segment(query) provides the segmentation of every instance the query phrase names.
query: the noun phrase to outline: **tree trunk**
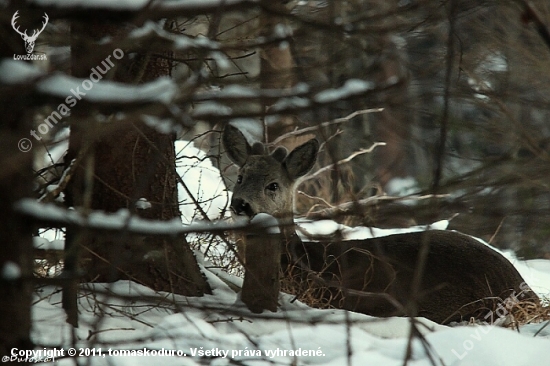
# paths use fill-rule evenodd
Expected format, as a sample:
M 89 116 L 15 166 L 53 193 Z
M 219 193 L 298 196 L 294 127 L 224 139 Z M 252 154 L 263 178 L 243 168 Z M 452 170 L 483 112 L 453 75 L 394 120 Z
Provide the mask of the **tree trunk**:
M 282 235 L 259 233 L 250 233 L 246 236 L 245 265 L 245 274 L 242 291 L 242 300 L 253 313 L 260 313 L 264 310 L 269 310 L 276 313 L 278 302 L 278 298 L 280 286 L 279 276 L 281 259 L 281 241 Z
M 292 87 L 294 83 L 294 74 L 295 62 L 289 45 L 286 41 L 285 43 L 270 43 L 263 46 L 260 52 L 260 77 L 262 89 L 288 89 Z M 267 131 L 265 132 L 269 140 L 273 140 L 292 129 L 294 121 L 291 115 L 281 115 L 277 121 L 266 124 Z M 287 24 L 289 22 L 283 17 L 277 16 L 264 12 L 260 12 L 260 26 L 259 37 L 268 37 L 273 35 L 275 27 Z M 268 5 L 283 12 L 284 8 L 283 2 L 279 1 L 275 1 Z M 268 109 L 271 105 L 267 102 L 262 102 L 264 109 Z
M 11 91 L 9 86 L 0 84 L 0 162 L 2 169 L 0 176 L 0 201 L 2 205 L 0 212 L 0 231 L 2 238 L 0 250 L 0 356 L 9 356 L 12 348 L 25 349 L 33 348 L 30 338 L 31 318 L 30 312 L 32 295 L 32 230 L 29 221 L 14 211 L 14 204 L 21 199 L 32 196 L 32 151 L 22 152 L 18 147 L 23 148 L 28 146 L 29 140 L 25 141 L 20 139 L 29 137 L 31 117 L 26 111 L 32 103 L 31 96 L 21 87 Z M 0 61 L 12 59 L 14 54 L 26 54 L 21 38 L 4 21 L 0 26 L 3 35 L 0 39 Z M 16 9 L 11 9 L 5 13 L 12 15 Z M 18 145 L 22 140 L 24 145 Z
M 93 120 L 89 121 L 90 111 L 81 109 L 74 111 L 67 163 L 84 151 L 86 155 L 81 161 L 67 194 L 68 204 L 88 210 L 101 210 L 113 213 L 123 208 L 144 218 L 155 220 L 169 220 L 180 217 L 175 166 L 174 135 L 160 133 L 144 125 L 138 115 L 129 117 L 126 121 L 98 124 Z M 169 239 L 156 237 L 139 237 L 123 233 L 116 237 L 93 236 L 88 233 L 67 231 L 68 242 L 67 255 L 74 260 L 67 261 L 68 271 L 80 270 L 85 272 L 83 279 L 89 281 L 109 282 L 124 278 L 133 280 L 158 291 L 168 291 L 189 296 L 200 296 L 211 291 L 184 236 Z M 160 76 L 170 75 L 171 65 L 169 61 L 152 55 L 139 54 L 131 60 L 126 57 L 116 61 L 114 80 L 128 83 L 152 81 Z M 117 26 L 97 24 L 91 27 L 80 25 L 73 25 L 73 74 L 78 77 L 88 77 L 91 68 L 97 66 L 108 54 L 94 60 L 91 42 L 86 43 L 84 34 L 104 35 L 117 33 Z M 136 201 L 143 197 L 151 204 L 150 208 L 141 210 L 135 207 Z M 79 265 L 75 265 L 77 256 Z
M 411 163 L 408 157 L 409 148 L 408 144 L 411 139 L 409 116 L 410 112 L 407 105 L 407 84 L 392 88 L 384 97 L 387 104 L 383 112 L 372 115 L 372 130 L 375 141 L 382 141 L 386 143 L 383 149 L 378 149 L 374 151 L 376 166 L 376 175 L 378 183 L 384 188 L 391 179 L 398 177 L 403 178 L 411 175 L 410 168 Z M 378 84 L 383 84 L 392 79 L 399 80 L 403 78 L 404 73 L 403 58 L 396 44 L 388 37 L 380 37 L 379 49 L 381 53 L 381 59 L 378 72 L 375 76 Z

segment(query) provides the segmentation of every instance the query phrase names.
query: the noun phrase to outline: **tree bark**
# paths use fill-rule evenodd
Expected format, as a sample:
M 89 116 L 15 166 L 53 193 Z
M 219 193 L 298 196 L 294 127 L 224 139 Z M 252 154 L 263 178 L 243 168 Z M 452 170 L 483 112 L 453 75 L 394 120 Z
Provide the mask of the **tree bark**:
M 82 208 L 86 211 L 95 210 L 115 212 L 123 208 L 144 218 L 155 220 L 169 220 L 180 217 L 178 202 L 174 144 L 175 135 L 161 133 L 144 125 L 138 115 L 127 118 L 125 122 L 115 122 L 98 124 L 93 120 L 87 121 L 90 111 L 81 109 L 74 112 L 67 163 L 83 152 L 83 157 L 67 193 L 68 204 Z M 69 244 L 67 248 L 69 275 L 75 276 L 79 270 L 84 272 L 83 281 L 111 282 L 120 279 L 131 279 L 158 291 L 168 291 L 188 296 L 200 296 L 211 291 L 184 236 L 171 239 L 152 237 L 137 237 L 124 232 L 116 237 L 93 236 L 89 233 L 68 231 L 67 236 Z M 138 53 L 131 61 L 127 56 L 117 61 L 112 76 L 114 80 L 129 83 L 152 81 L 160 76 L 170 76 L 171 62 L 154 55 Z M 113 35 L 120 31 L 120 25 L 95 24 L 91 26 L 73 24 L 73 75 L 86 78 L 90 73 L 91 68 L 97 66 L 108 54 L 93 58 L 96 53 L 90 48 L 92 43 L 86 40 L 84 34 Z M 135 207 L 136 201 L 143 197 L 151 204 L 150 208 L 141 210 Z
M 279 276 L 280 272 L 281 252 L 281 240 L 282 235 L 251 233 L 246 236 L 245 267 L 245 274 L 242 291 L 242 300 L 253 313 L 260 313 L 264 310 L 269 310 L 276 313 L 278 302 L 278 298 L 280 286 Z
M 295 81 L 294 74 L 295 64 L 289 43 L 284 43 L 271 43 L 263 46 L 260 51 L 260 85 L 262 89 L 288 89 L 292 87 Z M 274 33 L 275 27 L 287 24 L 288 22 L 284 17 L 266 13 L 265 11 L 260 13 L 260 26 L 259 37 L 269 37 Z M 294 124 L 294 120 L 292 116 L 288 115 L 281 115 L 275 123 L 266 124 L 267 129 L 266 134 L 270 141 L 291 130 Z M 269 2 L 269 6 L 282 12 L 284 11 L 284 7 L 283 2 L 279 1 Z M 262 103 L 266 110 L 272 105 L 264 100 Z M 295 146 L 289 146 L 290 149 Z

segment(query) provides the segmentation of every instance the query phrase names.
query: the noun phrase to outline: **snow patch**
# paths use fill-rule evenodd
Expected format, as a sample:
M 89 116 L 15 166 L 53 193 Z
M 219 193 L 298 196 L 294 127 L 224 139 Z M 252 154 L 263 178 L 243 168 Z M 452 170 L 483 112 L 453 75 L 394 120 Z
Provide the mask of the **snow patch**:
M 19 279 L 21 277 L 22 273 L 20 268 L 19 265 L 11 261 L 5 261 L 1 271 L 1 277 L 2 279 L 10 281 Z
M 141 198 L 137 200 L 136 205 L 135 205 L 137 209 L 139 209 L 143 210 L 148 209 L 152 207 L 152 204 L 145 198 Z
M 197 211 L 196 202 L 200 207 L 206 214 L 208 219 L 218 219 L 224 210 L 228 214 L 226 210 L 230 201 L 231 193 L 227 190 L 221 178 L 219 170 L 213 166 L 209 157 L 201 150 L 195 147 L 192 142 L 184 141 L 175 141 L 176 159 L 176 169 L 177 173 L 185 184 L 187 189 L 179 181 L 178 186 L 178 194 L 182 216 L 181 217 L 182 221 L 187 224 L 191 223 L 195 217 L 199 219 L 204 219 L 201 214 Z
M 219 103 L 210 101 L 211 102 L 204 102 L 196 104 L 192 112 L 193 117 L 199 119 L 206 116 L 217 116 L 221 117 L 226 116 L 230 116 L 232 113 L 232 108 Z
M 37 83 L 37 89 L 41 92 L 63 98 L 67 98 L 70 96 L 79 100 L 82 99 L 92 102 L 137 103 L 140 102 L 158 102 L 166 104 L 170 103 L 176 96 L 178 89 L 171 78 L 165 77 L 160 77 L 151 82 L 138 85 L 131 85 L 105 80 L 95 83 L 87 79 L 81 79 L 62 74 L 55 74 Z M 86 85 L 93 85 L 88 91 L 83 85 L 85 81 L 89 81 Z
M 355 95 L 360 95 L 374 88 L 374 83 L 358 79 L 348 79 L 342 87 L 338 88 L 325 90 L 316 94 L 313 98 L 315 102 L 320 103 L 329 103 L 348 98 Z
M 419 187 L 418 183 L 415 178 L 408 176 L 410 177 L 396 177 L 391 179 L 386 185 L 385 190 L 388 195 L 397 196 L 407 196 L 419 192 Z
M 428 225 L 424 225 L 412 226 L 408 228 L 400 228 L 384 229 L 373 227 L 366 227 L 362 226 L 352 227 L 337 223 L 332 220 L 309 221 L 305 220 L 296 220 L 297 225 L 306 233 L 317 236 L 325 236 L 329 237 L 337 234 L 344 240 L 359 240 L 413 232 L 419 232 L 429 230 L 446 230 L 449 224 L 449 220 L 441 220 Z M 306 235 L 299 230 L 298 233 L 304 241 L 309 238 Z
M 33 247 L 38 249 L 45 250 L 58 250 L 60 251 L 64 249 L 64 245 L 65 241 L 64 240 L 56 239 L 50 240 L 46 237 L 34 236 L 33 239 Z
M 13 60 L 9 60 L 3 59 L 0 63 L 0 82 L 7 84 L 16 84 L 33 81 L 35 79 L 44 75 L 44 72 L 39 69 L 31 64 L 30 63 Z
M 250 223 L 257 226 L 261 228 L 266 228 L 266 233 L 271 234 L 279 234 L 280 232 L 277 219 L 269 214 L 263 213 L 259 213 L 253 217 Z

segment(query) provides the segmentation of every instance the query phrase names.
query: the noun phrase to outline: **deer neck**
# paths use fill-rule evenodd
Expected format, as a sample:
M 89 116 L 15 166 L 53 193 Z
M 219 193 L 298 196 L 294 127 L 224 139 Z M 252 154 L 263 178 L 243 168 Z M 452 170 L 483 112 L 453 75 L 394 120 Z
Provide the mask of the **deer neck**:
M 307 276 L 307 271 L 302 269 L 307 267 L 301 262 L 307 258 L 305 250 L 304 244 L 296 231 L 296 225 L 291 214 L 286 220 L 279 219 L 280 239 L 281 252 L 280 261 L 280 269 L 281 267 L 283 277 L 296 281 L 297 280 L 301 282 L 300 278 L 304 280 Z
M 283 248 L 287 248 L 295 246 L 297 244 L 301 244 L 302 242 L 296 231 L 296 225 L 293 219 L 293 215 L 290 214 L 283 217 L 279 217 L 278 220 L 279 228 L 282 235 L 281 239 Z
M 290 226 L 286 225 L 282 227 L 280 227 L 280 229 L 283 235 L 283 238 L 287 244 L 292 243 L 298 243 L 302 242 L 296 231 L 295 225 Z

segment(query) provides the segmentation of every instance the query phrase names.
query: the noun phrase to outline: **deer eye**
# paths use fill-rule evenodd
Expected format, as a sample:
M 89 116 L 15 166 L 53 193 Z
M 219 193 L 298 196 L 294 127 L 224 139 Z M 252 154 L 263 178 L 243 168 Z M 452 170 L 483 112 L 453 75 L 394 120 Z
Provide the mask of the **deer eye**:
M 266 188 L 271 191 L 276 191 L 279 187 L 278 183 L 272 183 L 270 184 L 266 187 Z
M 237 180 L 237 184 L 241 184 L 242 183 L 242 179 L 243 179 L 242 175 L 238 175 Z

